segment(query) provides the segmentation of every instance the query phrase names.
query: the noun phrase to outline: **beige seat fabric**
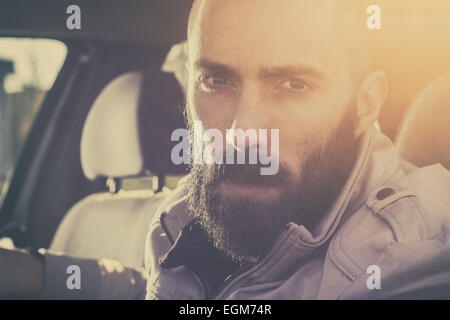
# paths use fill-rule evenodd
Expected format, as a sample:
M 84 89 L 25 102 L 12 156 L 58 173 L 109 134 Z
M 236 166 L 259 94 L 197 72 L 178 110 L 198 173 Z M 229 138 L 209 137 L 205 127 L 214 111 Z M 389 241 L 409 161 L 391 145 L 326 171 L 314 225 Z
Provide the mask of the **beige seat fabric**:
M 155 210 L 155 201 L 150 201 L 154 196 L 153 191 L 121 191 L 115 194 L 107 193 L 93 194 L 83 199 L 73 206 L 61 223 L 50 246 L 51 251 L 59 251 L 71 256 L 85 258 L 107 258 L 117 260 L 129 267 L 139 268 L 143 266 L 143 258 L 145 238 L 149 223 Z M 142 75 L 138 72 L 131 72 L 120 76 L 105 87 L 96 100 L 87 118 L 83 131 L 81 145 L 81 156 L 83 170 L 87 178 L 93 180 L 100 176 L 112 178 L 118 178 L 135 176 L 143 171 L 143 161 L 138 137 L 137 112 L 142 80 Z
M 50 248 L 53 251 L 58 251 L 74 257 L 89 258 L 95 259 L 106 258 L 119 261 L 126 266 L 138 269 L 143 267 L 145 237 L 147 232 L 150 221 L 159 201 L 154 201 L 152 191 L 137 191 L 121 192 L 113 195 L 105 193 L 90 195 L 76 204 L 68 213 L 58 229 Z
M 418 166 L 426 166 L 436 163 L 440 163 L 450 170 L 450 71 L 434 81 L 424 89 L 409 109 L 399 130 L 396 140 L 399 155 L 406 160 Z

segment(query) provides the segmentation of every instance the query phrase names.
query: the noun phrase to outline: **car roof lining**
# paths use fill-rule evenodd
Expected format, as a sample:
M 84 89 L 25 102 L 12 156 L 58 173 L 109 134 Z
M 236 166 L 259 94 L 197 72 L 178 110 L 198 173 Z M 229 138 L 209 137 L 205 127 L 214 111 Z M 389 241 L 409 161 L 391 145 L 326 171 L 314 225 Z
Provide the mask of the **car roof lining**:
M 80 7 L 81 15 L 81 30 L 67 30 L 66 19 L 71 15 L 66 13 L 67 7 L 74 3 L 69 0 L 42 0 L 38 1 L 20 0 L 3 0 L 0 5 L 0 36 L 19 36 L 93 40 L 100 40 L 110 42 L 144 44 L 167 47 L 182 41 L 186 39 L 186 29 L 188 17 L 192 1 L 166 0 L 133 0 L 129 1 L 117 0 L 79 0 L 75 3 Z

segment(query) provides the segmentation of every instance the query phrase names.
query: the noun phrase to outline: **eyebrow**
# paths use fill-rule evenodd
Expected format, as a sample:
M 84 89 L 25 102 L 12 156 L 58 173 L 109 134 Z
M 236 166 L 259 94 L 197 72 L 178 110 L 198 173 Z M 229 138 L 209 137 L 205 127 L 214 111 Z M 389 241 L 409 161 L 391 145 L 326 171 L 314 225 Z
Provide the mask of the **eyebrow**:
M 198 61 L 194 63 L 195 69 L 200 69 L 207 70 L 211 72 L 219 73 L 233 76 L 235 77 L 239 77 L 239 72 L 235 69 L 226 65 L 223 64 L 210 61 L 210 60 L 203 59 Z
M 313 77 L 319 79 L 325 79 L 327 78 L 325 74 L 317 69 L 313 67 L 305 65 L 290 65 L 286 66 L 262 67 L 258 72 L 258 78 L 268 79 L 287 78 L 291 77 L 300 76 L 300 75 Z M 210 60 L 203 59 L 196 62 L 195 65 L 195 69 L 204 69 L 209 71 L 219 73 L 236 77 L 239 77 L 239 73 L 237 69 L 231 67 L 224 64 L 219 63 L 210 61 Z
M 322 72 L 313 67 L 301 65 L 295 66 L 283 66 L 277 67 L 263 68 L 259 70 L 259 78 L 288 78 L 301 75 L 313 77 L 319 79 L 327 79 L 326 75 Z

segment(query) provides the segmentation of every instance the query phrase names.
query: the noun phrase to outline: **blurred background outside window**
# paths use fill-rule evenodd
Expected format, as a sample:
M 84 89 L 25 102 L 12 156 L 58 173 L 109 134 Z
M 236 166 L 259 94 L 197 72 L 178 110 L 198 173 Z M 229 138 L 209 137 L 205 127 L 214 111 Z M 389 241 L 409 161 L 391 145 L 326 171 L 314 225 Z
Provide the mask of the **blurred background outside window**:
M 62 42 L 48 39 L 12 38 L 0 38 L 0 204 L 7 189 L 21 150 L 28 134 L 36 114 L 40 107 L 45 95 L 52 86 L 64 62 L 67 52 L 66 46 Z

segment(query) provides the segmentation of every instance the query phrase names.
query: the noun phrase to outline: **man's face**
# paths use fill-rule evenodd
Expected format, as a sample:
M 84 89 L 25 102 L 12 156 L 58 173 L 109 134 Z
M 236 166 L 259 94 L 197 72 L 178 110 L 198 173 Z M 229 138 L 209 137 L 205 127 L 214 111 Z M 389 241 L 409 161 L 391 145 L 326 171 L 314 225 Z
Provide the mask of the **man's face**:
M 267 0 L 209 0 L 200 5 L 196 22 L 189 35 L 189 70 L 188 107 L 189 121 L 201 120 L 206 129 L 217 128 L 226 136 L 225 129 L 279 129 L 279 152 L 280 170 L 275 176 L 261 176 L 255 165 L 193 165 L 189 198 L 191 210 L 195 213 L 217 246 L 237 260 L 257 260 L 285 224 L 291 221 L 312 227 L 330 206 L 349 173 L 356 155 L 356 142 L 353 137 L 355 106 L 355 82 L 350 71 L 350 60 L 336 27 L 336 14 L 331 1 Z

